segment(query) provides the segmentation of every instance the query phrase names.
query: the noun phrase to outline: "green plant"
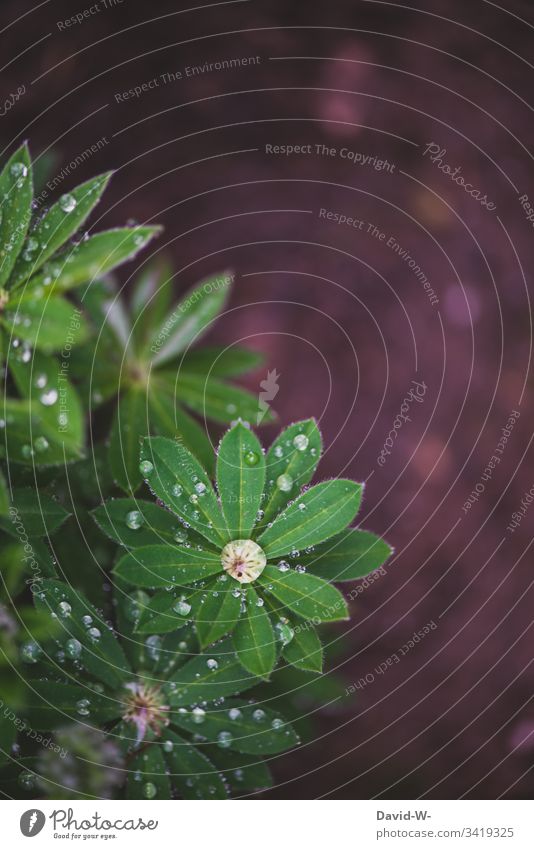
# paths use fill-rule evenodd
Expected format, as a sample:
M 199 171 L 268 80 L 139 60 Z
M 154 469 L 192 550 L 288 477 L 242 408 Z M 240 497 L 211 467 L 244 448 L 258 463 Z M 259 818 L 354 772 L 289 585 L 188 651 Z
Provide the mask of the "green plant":
M 382 565 L 391 550 L 374 534 L 350 527 L 359 509 L 363 486 L 346 479 L 310 485 L 321 456 L 323 440 L 313 419 L 285 427 L 266 453 L 247 422 L 270 422 L 275 416 L 259 399 L 231 382 L 262 362 L 256 353 L 237 347 L 194 347 L 224 309 L 235 279 L 228 271 L 205 280 L 174 304 L 171 267 L 160 258 L 147 263 L 124 294 L 109 272 L 144 247 L 159 228 L 138 226 L 89 235 L 79 232 L 107 185 L 109 174 L 98 177 L 62 196 L 48 211 L 32 209 L 32 166 L 26 146 L 15 153 L 0 175 L 0 334 L 3 366 L 0 461 L 0 783 L 7 796 L 170 798 L 223 798 L 246 795 L 271 786 L 267 759 L 294 746 L 309 727 L 298 715 L 298 694 L 318 705 L 332 698 L 332 681 L 323 677 L 324 653 L 317 627 L 349 618 L 345 597 L 332 583 L 356 580 Z M 228 427 L 215 452 L 207 422 Z M 86 764 L 93 751 L 99 763 Z

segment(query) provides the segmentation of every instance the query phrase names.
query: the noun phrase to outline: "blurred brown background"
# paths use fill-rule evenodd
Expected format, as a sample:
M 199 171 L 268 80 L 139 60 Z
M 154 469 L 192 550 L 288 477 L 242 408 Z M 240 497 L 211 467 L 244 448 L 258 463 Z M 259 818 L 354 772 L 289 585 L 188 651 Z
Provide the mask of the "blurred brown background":
M 99 148 L 63 178 L 50 198 L 102 170 L 118 169 L 96 224 L 115 225 L 127 219 L 162 222 L 166 230 L 153 249 L 172 253 L 178 294 L 203 276 L 231 265 L 239 274 L 233 301 L 212 337 L 229 344 L 243 342 L 265 352 L 268 366 L 280 373 L 276 406 L 282 425 L 313 414 L 320 418 L 328 451 L 319 469 L 323 477 L 343 473 L 368 482 L 362 525 L 385 535 L 397 550 L 384 575 L 354 599 L 351 623 L 329 632 L 341 699 L 317 717 L 316 738 L 276 762 L 277 797 L 528 797 L 534 790 L 534 735 L 531 555 L 533 508 L 513 534 L 506 528 L 532 484 L 531 311 L 527 288 L 531 285 L 532 230 L 518 197 L 534 194 L 532 175 L 532 43 L 534 20 L 531 4 L 514 0 L 504 10 L 486 0 L 427 2 L 419 9 L 377 0 L 227 2 L 190 10 L 191 3 L 115 1 L 27 3 L 3 2 L 3 98 L 25 85 L 26 92 L 0 120 L 3 154 L 28 137 L 34 155 L 56 151 L 55 174 L 93 145 Z M 521 412 L 501 458 L 477 503 L 465 514 L 461 507 L 479 482 L 513 410 Z M 422 403 L 413 403 L 383 466 L 376 461 L 414 379 L 427 386 Z M 440 158 L 497 207 L 490 211 L 424 154 L 431 142 L 446 151 Z M 381 676 L 375 670 L 431 621 L 438 625 Z M 265 145 L 311 145 L 311 153 L 268 153 Z M 321 208 L 359 220 L 359 228 L 320 216 Z M 423 271 L 439 302 L 432 304 L 409 259 Z M 209 70 L 209 63 L 256 57 L 254 63 Z M 344 688 L 367 675 L 373 682 L 347 696 Z M 123 97 L 125 91 L 146 84 L 140 96 Z M 255 392 L 265 371 L 248 380 Z M 65 20 L 81 13 L 84 20 L 66 26 Z M 405 256 L 386 244 L 392 236 Z M 120 275 L 127 288 L 132 266 Z M 189 77 L 185 68 L 207 64 Z M 389 163 L 379 171 L 369 161 Z

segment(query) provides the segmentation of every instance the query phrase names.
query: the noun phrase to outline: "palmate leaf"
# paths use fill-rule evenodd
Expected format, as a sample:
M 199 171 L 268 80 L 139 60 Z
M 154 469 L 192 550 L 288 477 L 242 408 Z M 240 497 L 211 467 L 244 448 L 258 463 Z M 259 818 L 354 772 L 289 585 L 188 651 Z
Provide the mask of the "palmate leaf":
M 279 753 L 293 747 L 300 742 L 290 723 L 286 722 L 278 712 L 238 699 L 226 699 L 223 706 L 206 710 L 204 720 L 200 725 L 195 721 L 197 717 L 192 713 L 172 713 L 170 722 L 192 733 L 200 733 L 208 742 L 223 743 L 229 749 L 247 754 L 260 755 Z
M 236 695 L 249 689 L 258 683 L 259 679 L 246 671 L 236 658 L 231 640 L 227 638 L 209 650 L 207 654 L 199 655 L 187 662 L 168 679 L 170 683 L 165 687 L 168 702 L 172 708 L 193 705 L 225 696 Z M 171 720 L 183 714 L 173 712 Z
M 118 688 L 130 675 L 129 666 L 121 646 L 102 617 L 80 592 L 63 582 L 46 579 L 40 583 L 39 591 L 33 598 L 37 610 L 47 614 L 50 618 L 52 635 L 64 645 L 72 638 L 81 644 L 80 660 L 87 672 L 110 687 Z
M 19 534 L 15 527 L 15 521 L 20 520 L 26 534 L 30 537 L 42 537 L 52 533 L 62 525 L 70 514 L 58 503 L 45 494 L 30 488 L 17 488 L 12 491 L 11 505 L 15 512 L 13 518 L 1 516 L 0 521 L 0 526 L 11 535 L 19 538 Z
M 227 542 L 229 538 L 210 479 L 196 458 L 180 443 L 164 437 L 152 437 L 142 441 L 141 460 L 149 470 L 144 478 L 153 493 L 211 543 L 219 548 Z
M 265 480 L 265 459 L 262 448 L 256 436 L 247 428 L 242 423 L 238 423 L 225 434 L 220 443 L 217 461 L 217 486 L 220 496 L 222 509 L 231 538 L 236 539 L 245 539 L 249 538 L 261 504 Z
M 0 287 L 4 287 L 11 273 L 24 242 L 31 218 L 31 207 L 33 195 L 32 174 L 32 167 L 28 148 L 26 143 L 11 156 L 0 175 Z
M 271 445 L 266 458 L 266 471 L 267 481 L 263 506 L 264 516 L 259 526 L 266 526 L 311 479 L 320 459 L 322 448 L 321 435 L 315 419 L 309 419 L 294 424 L 283 430 Z M 276 483 L 282 475 L 285 480 L 282 488 Z
M 31 229 L 24 250 L 19 254 L 11 275 L 11 286 L 15 287 L 37 272 L 44 262 L 72 237 L 82 225 L 98 202 L 110 179 L 111 171 L 91 179 L 60 198 L 37 222 Z
M 62 350 L 72 335 L 77 343 L 83 342 L 88 335 L 88 326 L 78 310 L 63 297 L 45 294 L 42 289 L 40 294 L 30 293 L 9 302 L 5 312 L 0 315 L 0 322 L 9 334 L 10 345 L 14 345 L 14 340 L 21 340 L 47 353 Z
M 193 291 L 187 293 L 183 300 L 176 306 L 172 313 L 155 331 L 150 343 L 149 350 L 153 353 L 153 366 L 158 367 L 171 360 L 199 339 L 202 334 L 208 330 L 211 323 L 224 308 L 234 276 L 228 271 L 203 280 Z
M 246 589 L 246 610 L 237 623 L 233 636 L 233 642 L 239 660 L 245 669 L 261 678 L 268 678 L 276 663 L 276 655 L 275 636 L 269 616 L 264 607 L 259 605 L 259 598 L 256 592 L 251 586 Z
M 339 582 L 356 580 L 367 575 L 382 565 L 392 553 L 391 547 L 382 539 L 370 532 L 353 529 L 349 529 L 323 543 L 315 548 L 311 553 L 302 555 L 298 560 L 314 574 L 327 580 Z
M 276 567 L 267 565 L 258 580 L 266 592 L 273 596 L 285 607 L 297 614 L 304 619 L 321 622 L 332 622 L 348 619 L 348 613 L 346 601 L 337 589 L 321 579 L 313 575 L 300 573 L 294 571 L 280 572 Z
M 182 737 L 170 730 L 166 730 L 163 743 L 164 757 L 168 767 L 170 780 L 178 789 L 183 799 L 228 799 L 228 794 L 225 784 L 218 769 L 213 764 L 206 755 Z
M 133 757 L 129 764 L 129 771 L 126 794 L 127 799 L 171 799 L 171 787 L 162 749 L 159 743 L 155 742 L 145 747 Z
M 45 263 L 40 271 L 30 279 L 30 288 L 46 285 L 52 286 L 55 292 L 62 292 L 102 276 L 124 262 L 134 257 L 160 231 L 160 227 L 136 227 L 134 228 L 120 228 L 101 232 L 53 257 Z
M 173 586 L 177 588 L 186 587 L 221 571 L 220 555 L 215 552 L 195 550 L 176 545 L 151 545 L 141 548 L 137 548 L 122 557 L 114 569 L 115 575 L 128 583 L 138 587 L 155 588 Z
M 304 623 L 294 622 L 291 625 L 294 631 L 294 635 L 290 642 L 285 645 L 282 650 L 282 656 L 288 663 L 302 670 L 312 672 L 318 673 L 322 672 L 323 666 L 323 649 L 319 638 L 315 629 L 309 622 Z
M 324 541 L 345 528 L 356 517 L 360 504 L 364 485 L 348 480 L 338 479 L 323 482 L 312 487 L 301 495 L 276 517 L 270 526 L 258 537 L 258 543 L 264 550 L 268 558 L 272 559 L 288 553 L 293 550 L 300 550 Z

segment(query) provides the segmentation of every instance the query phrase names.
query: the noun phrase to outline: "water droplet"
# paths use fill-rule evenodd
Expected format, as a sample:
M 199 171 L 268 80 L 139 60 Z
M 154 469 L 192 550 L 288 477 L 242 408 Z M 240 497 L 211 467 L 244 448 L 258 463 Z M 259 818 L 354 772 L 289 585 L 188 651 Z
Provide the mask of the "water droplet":
M 295 570 L 296 572 L 302 574 L 307 572 L 306 567 L 303 565 L 298 564 L 295 568 Z
M 127 513 L 126 518 L 126 523 L 127 527 L 133 530 L 139 529 L 143 524 L 143 516 L 138 510 L 134 510 Z
M 293 480 L 290 475 L 286 474 L 282 474 L 277 478 L 276 482 L 276 486 L 283 492 L 289 492 L 293 485 Z
M 256 466 L 260 459 L 260 455 L 256 452 L 252 450 L 249 450 L 244 453 L 244 461 L 247 466 L 252 467 Z
M 40 646 L 36 643 L 32 641 L 27 643 L 22 646 L 21 651 L 21 655 L 23 662 L 31 664 L 36 663 L 39 658 L 41 654 L 41 650 Z
M 68 213 L 72 212 L 76 208 L 77 202 L 73 195 L 69 194 L 63 194 L 59 199 L 58 203 L 63 212 Z
M 183 494 L 183 489 L 181 485 L 177 484 L 175 484 L 172 488 L 172 493 L 175 497 L 179 497 Z
M 196 724 L 201 724 L 205 721 L 205 717 L 206 713 L 201 707 L 194 707 L 192 711 L 192 721 Z
M 298 505 L 298 509 L 301 511 L 305 511 L 307 509 L 307 505 L 303 502 L 300 502 Z
M 282 644 L 284 646 L 290 643 L 294 636 L 294 631 L 288 624 L 281 622 L 275 624 L 275 628 L 278 638 Z
M 210 670 L 215 671 L 218 667 L 219 666 L 218 661 L 212 658 L 210 658 L 206 661 L 206 665 Z
M 286 572 L 290 570 L 290 566 L 288 562 L 284 560 L 281 560 L 278 564 L 278 570 L 281 572 Z
M 198 496 L 203 496 L 206 492 L 206 486 L 203 482 L 198 482 L 195 486 L 196 494 L 197 492 Z
M 174 611 L 181 616 L 186 616 L 190 613 L 191 609 L 191 605 L 185 601 L 179 600 L 173 607 Z
M 283 720 L 279 718 L 274 718 L 271 723 L 271 726 L 273 730 L 279 730 L 283 728 L 284 724 Z
M 294 437 L 293 442 L 294 447 L 299 451 L 303 452 L 307 449 L 309 442 L 308 437 L 304 434 L 299 434 Z
M 47 375 L 45 374 L 40 374 L 36 377 L 35 382 L 35 386 L 38 388 L 43 388 L 46 386 L 47 382 Z
M 256 605 L 258 607 L 263 607 L 264 605 L 264 600 L 260 597 L 257 598 Z
M 40 397 L 41 403 L 45 406 L 51 406 L 57 402 L 58 396 L 58 391 L 54 388 L 52 388 L 47 391 L 42 393 Z
M 28 459 L 32 457 L 34 453 L 30 445 L 26 444 L 21 447 L 21 453 L 23 457 L 23 458 Z
M 88 629 L 88 634 L 90 638 L 93 642 L 98 642 L 101 637 L 101 633 L 99 629 L 95 627 L 93 627 Z
M 48 440 L 43 436 L 38 436 L 34 441 L 34 445 L 35 449 L 38 453 L 42 453 L 48 449 L 49 445 Z
M 62 618 L 66 618 L 70 616 L 72 609 L 71 605 L 67 601 L 62 601 L 58 606 L 57 611 L 58 615 Z
M 227 731 L 222 731 L 217 735 L 218 746 L 221 748 L 229 748 L 232 742 L 233 738 L 231 733 Z
M 82 650 L 82 645 L 77 639 L 73 638 L 68 640 L 65 647 L 67 656 L 73 659 L 77 659 L 81 656 Z
M 76 702 L 76 712 L 81 716 L 88 716 L 90 713 L 90 701 L 87 699 L 82 699 Z
M 170 740 L 165 740 L 163 744 L 163 750 L 168 753 L 172 752 L 174 748 L 174 743 Z
M 23 163 L 17 162 L 11 165 L 10 171 L 11 175 L 15 178 L 24 178 L 27 176 L 28 170 L 27 166 Z
M 82 623 L 83 623 L 85 627 L 89 627 L 92 623 L 92 617 L 88 615 L 84 615 L 82 618 Z
M 35 786 L 35 776 L 30 773 L 26 772 L 21 772 L 19 775 L 17 780 L 20 787 L 27 791 L 32 791 Z
M 140 462 L 139 469 L 141 473 L 144 477 L 148 476 L 153 472 L 154 466 L 149 460 L 145 460 Z
M 260 722 L 265 720 L 266 716 L 265 711 L 260 708 L 258 708 L 252 713 L 252 717 L 255 721 Z
M 192 493 L 189 498 L 190 503 L 195 504 L 197 504 L 199 499 L 199 497 L 196 493 Z
M 230 720 L 235 721 L 242 718 L 242 712 L 237 708 L 231 708 L 228 712 L 228 716 Z
M 157 789 L 155 785 L 151 782 L 146 782 L 143 786 L 143 795 L 145 799 L 152 799 L 156 797 L 157 793 Z
M 152 635 L 145 640 L 145 644 L 149 658 L 156 663 L 160 659 L 161 639 L 158 635 Z
M 187 542 L 188 540 L 187 534 L 183 531 L 181 530 L 177 530 L 174 534 L 174 540 L 179 544 L 183 544 Z
M 274 448 L 274 453 L 275 457 L 279 458 L 279 459 L 283 457 L 283 450 L 282 446 L 279 445 Z

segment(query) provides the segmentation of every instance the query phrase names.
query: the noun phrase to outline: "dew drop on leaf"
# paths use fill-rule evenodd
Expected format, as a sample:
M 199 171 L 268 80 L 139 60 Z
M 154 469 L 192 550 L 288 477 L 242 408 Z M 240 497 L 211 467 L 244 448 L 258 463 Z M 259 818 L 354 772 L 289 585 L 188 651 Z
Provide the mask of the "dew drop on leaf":
M 276 481 L 276 485 L 279 490 L 283 492 L 289 492 L 293 485 L 293 480 L 289 474 L 283 474 L 278 477 Z
M 218 743 L 217 743 L 220 748 L 230 748 L 233 738 L 231 733 L 227 731 L 222 731 L 218 734 L 217 739 Z
M 127 513 L 126 518 L 126 523 L 127 527 L 133 530 L 137 530 L 142 526 L 143 522 L 143 516 L 138 510 L 134 510 Z
M 59 201 L 59 205 L 63 212 L 68 213 L 72 212 L 76 208 L 77 202 L 73 195 L 69 194 L 65 194 L 60 197 Z
M 145 460 L 140 463 L 139 468 L 140 471 L 143 476 L 149 476 L 153 472 L 154 466 L 149 460 Z
M 308 437 L 304 434 L 299 434 L 294 437 L 293 442 L 294 447 L 299 451 L 303 452 L 307 449 L 309 442 Z
M 76 712 L 81 716 L 88 716 L 90 713 L 90 701 L 87 699 L 82 699 L 76 702 Z
M 143 794 L 144 798 L 148 799 L 152 799 L 156 797 L 157 791 L 156 786 L 151 782 L 146 782 L 143 786 Z
M 81 656 L 82 650 L 82 645 L 77 639 L 73 638 L 68 640 L 65 647 L 67 656 L 72 659 L 77 659 Z

